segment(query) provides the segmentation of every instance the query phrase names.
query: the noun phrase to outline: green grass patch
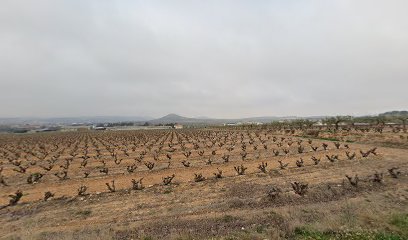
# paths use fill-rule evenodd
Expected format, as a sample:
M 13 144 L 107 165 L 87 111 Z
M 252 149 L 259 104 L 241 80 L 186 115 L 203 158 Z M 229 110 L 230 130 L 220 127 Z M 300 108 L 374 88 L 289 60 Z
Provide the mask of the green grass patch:
M 391 217 L 391 219 L 390 224 L 396 226 L 401 232 L 404 236 L 408 238 L 408 214 L 406 213 L 404 214 L 396 214 Z
M 140 239 L 144 240 L 154 240 L 154 238 L 150 236 L 144 236 L 144 237 Z
M 227 222 L 232 222 L 236 220 L 236 218 L 230 215 L 224 215 L 221 220 L 224 222 L 229 223 Z
M 401 240 L 406 239 L 397 234 L 385 232 L 367 231 L 361 230 L 363 231 L 342 231 L 338 232 L 328 231 L 324 232 L 312 230 L 305 227 L 299 227 L 294 230 L 294 239 L 301 240 L 360 240 Z
M 261 225 L 257 225 L 259 226 L 256 226 L 256 232 L 259 233 L 263 233 L 265 231 L 265 227 Z
M 328 234 L 318 231 L 311 230 L 305 227 L 296 227 L 294 231 L 295 239 L 309 239 L 324 240 L 328 240 L 333 238 L 330 238 L 330 234 Z

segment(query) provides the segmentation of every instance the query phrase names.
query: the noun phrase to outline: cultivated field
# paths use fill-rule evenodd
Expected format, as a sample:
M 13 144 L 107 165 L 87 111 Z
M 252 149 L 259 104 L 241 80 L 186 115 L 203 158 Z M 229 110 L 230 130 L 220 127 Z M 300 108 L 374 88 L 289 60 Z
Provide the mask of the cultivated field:
M 0 135 L 0 146 L 0 235 L 1 239 L 408 239 L 408 134 L 399 128 L 383 127 L 324 129 L 277 128 L 272 126 L 246 129 L 206 129 L 49 133 L 18 135 Z

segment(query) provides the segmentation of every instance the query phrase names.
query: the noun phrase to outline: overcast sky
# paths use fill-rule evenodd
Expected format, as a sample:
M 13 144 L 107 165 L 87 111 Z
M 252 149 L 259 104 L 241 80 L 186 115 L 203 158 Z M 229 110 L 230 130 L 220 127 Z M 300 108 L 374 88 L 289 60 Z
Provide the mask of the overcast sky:
M 201 1 L 193 1 L 57 0 L 1 0 L 0 5 L 0 117 L 124 116 L 147 116 L 158 117 L 170 113 L 193 117 L 202 116 L 225 118 L 257 116 L 368 114 L 391 110 L 408 109 L 408 1 L 379 0 L 297 1 L 292 0 L 270 1 Z

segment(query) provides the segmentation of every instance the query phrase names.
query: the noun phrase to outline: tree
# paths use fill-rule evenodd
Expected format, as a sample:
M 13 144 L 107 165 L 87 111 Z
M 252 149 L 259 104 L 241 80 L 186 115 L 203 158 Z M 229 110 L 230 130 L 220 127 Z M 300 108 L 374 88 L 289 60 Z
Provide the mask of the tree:
M 398 121 L 399 119 L 402 123 L 404 132 L 408 132 L 407 131 L 406 125 L 407 121 L 408 118 L 403 116 L 399 117 L 398 116 Z
M 350 122 L 352 121 L 352 117 L 350 116 L 338 116 L 334 117 L 330 117 L 325 119 L 324 122 L 328 125 L 335 125 L 335 130 L 337 131 L 339 128 L 339 124 L 345 122 L 349 123 Z
M 294 125 L 300 129 L 303 129 L 305 125 L 308 129 L 309 128 L 313 125 L 314 122 L 308 119 L 297 119 L 290 122 L 292 123 L 290 124 Z
M 384 116 L 379 115 L 379 116 L 374 117 L 374 121 L 375 121 L 377 125 L 385 125 L 386 117 Z

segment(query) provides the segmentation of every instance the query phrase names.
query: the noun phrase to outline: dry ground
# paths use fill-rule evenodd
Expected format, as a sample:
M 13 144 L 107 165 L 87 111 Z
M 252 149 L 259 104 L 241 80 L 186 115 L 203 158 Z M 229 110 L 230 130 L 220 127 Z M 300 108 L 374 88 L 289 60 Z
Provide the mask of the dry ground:
M 260 130 L 243 131 L 199 130 L 184 131 L 137 131 L 101 133 L 81 133 L 75 134 L 61 133 L 15 136 L 5 135 L 0 137 L 1 141 L 3 176 L 7 185 L 0 186 L 0 205 L 5 206 L 0 211 L 0 235 L 2 239 L 404 239 L 408 238 L 408 149 L 404 148 L 407 141 L 404 133 L 339 133 L 320 139 L 313 139 L 311 144 L 299 133 L 289 136 L 274 131 Z M 67 180 L 60 180 L 53 174 L 61 171 L 61 167 L 74 151 L 75 155 L 71 160 Z M 291 182 L 307 182 L 309 189 L 302 197 L 293 191 Z M 7 206 L 10 195 L 18 189 L 22 190 L 24 195 L 16 206 Z M 131 179 L 143 178 L 144 190 L 131 190 Z M 37 172 L 45 174 L 37 183 L 31 184 L 26 183 L 27 176 Z M 358 174 L 360 181 L 356 187 L 350 185 L 344 174 L 352 176 Z M 48 160 L 57 155 L 52 171 L 46 171 L 40 167 L 49 164 Z M 23 166 L 29 166 L 25 173 L 16 172 L 15 161 L 21 161 Z M 395 179 L 388 174 L 388 169 L 399 166 L 400 175 Z M 238 176 L 233 167 L 243 164 L 247 169 L 245 174 Z M 76 196 L 79 185 L 86 185 L 88 189 L 86 196 Z M 364 152 L 377 146 L 377 155 L 371 154 L 367 157 L 362 157 L 359 150 Z M 175 178 L 170 185 L 163 185 L 162 178 L 174 174 Z M 116 192 L 109 192 L 105 184 L 115 179 Z M 328 137 L 346 141 L 337 149 Z M 275 199 L 269 195 L 272 187 L 279 188 L 281 192 Z M 382 182 L 373 182 L 373 173 L 383 173 Z M 200 182 L 194 182 L 194 173 L 201 173 L 206 179 Z M 110 172 L 106 174 L 100 172 L 102 158 Z M 46 190 L 56 195 L 47 201 L 42 200 Z M 265 174 L 257 167 L 263 162 L 269 163 Z M 357 153 L 353 161 L 346 158 L 345 151 Z M 132 173 L 126 172 L 126 167 L 136 163 L 137 169 Z M 110 152 L 112 148 L 121 162 L 116 165 Z M 82 156 L 89 156 L 89 162 L 85 167 L 81 167 Z M 338 155 L 340 159 L 330 162 L 325 155 Z M 214 174 L 219 169 L 223 171 L 223 178 L 215 179 Z M 144 162 L 155 162 L 153 170 L 147 169 Z M 159 158 L 155 160 L 152 154 L 161 146 Z M 302 157 L 305 166 L 297 167 L 295 162 Z M 311 159 L 313 155 L 322 161 L 316 166 Z M 289 164 L 287 168 L 281 169 L 278 160 Z M 182 160 L 190 161 L 190 167 L 183 167 Z M 226 154 L 230 155 L 229 161 L 225 163 L 222 157 Z M 328 151 L 321 148 L 322 143 L 329 144 Z M 188 158 L 183 155 L 187 150 L 193 152 Z M 298 145 L 305 148 L 303 153 L 298 153 Z M 84 171 L 91 171 L 88 178 L 83 177 Z M 142 159 L 137 160 L 143 151 L 148 151 Z M 384 144 L 389 141 L 398 143 L 391 146 Z M 317 151 L 312 151 L 311 146 L 319 146 Z M 242 161 L 242 152 L 247 153 L 247 157 Z M 243 142 L 246 147 L 245 152 L 240 148 Z M 226 149 L 235 144 L 234 151 Z M 203 157 L 198 154 L 199 150 L 204 150 Z M 280 150 L 276 157 L 272 150 Z M 289 150 L 288 154 L 282 153 L 283 149 Z M 206 164 L 208 159 L 212 159 L 212 164 Z M 168 153 L 173 159 L 165 158 Z M 29 165 L 30 160 L 37 164 Z M 199 146 L 196 150 L 193 143 Z

